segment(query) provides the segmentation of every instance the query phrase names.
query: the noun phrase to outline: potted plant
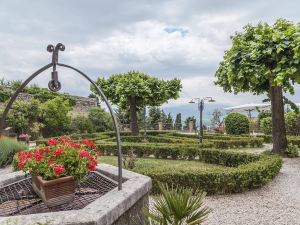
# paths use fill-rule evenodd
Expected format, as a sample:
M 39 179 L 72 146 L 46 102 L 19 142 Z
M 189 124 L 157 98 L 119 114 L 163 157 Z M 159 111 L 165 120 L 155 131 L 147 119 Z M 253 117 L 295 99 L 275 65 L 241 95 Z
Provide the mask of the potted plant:
M 48 207 L 51 207 L 67 203 L 73 201 L 75 196 L 75 183 L 83 179 L 91 171 L 95 171 L 97 164 L 97 157 L 99 153 L 96 149 L 95 143 L 86 139 L 82 139 L 81 142 L 76 142 L 67 137 L 62 137 L 53 139 L 55 138 L 48 139 L 47 143 L 48 144 L 30 151 L 22 151 L 17 153 L 16 160 L 19 169 L 32 176 L 32 185 L 34 190 Z

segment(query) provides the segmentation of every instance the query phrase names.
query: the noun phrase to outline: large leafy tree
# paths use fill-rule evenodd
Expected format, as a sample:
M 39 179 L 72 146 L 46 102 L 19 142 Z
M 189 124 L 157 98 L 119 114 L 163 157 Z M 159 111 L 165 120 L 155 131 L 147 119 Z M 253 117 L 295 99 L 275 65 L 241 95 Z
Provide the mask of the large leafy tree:
M 124 110 L 129 111 L 131 125 L 131 129 L 133 134 L 138 134 L 139 131 L 137 113 L 145 106 L 158 106 L 166 102 L 170 99 L 175 99 L 179 97 L 179 93 L 181 89 L 181 84 L 180 80 L 176 79 L 168 80 L 162 80 L 146 74 L 135 71 L 131 71 L 124 74 L 115 74 L 111 76 L 107 79 L 103 78 L 98 78 L 96 82 L 102 89 L 104 93 L 107 97 L 112 103 L 117 105 Z M 92 86 L 91 90 L 96 93 Z
M 287 145 L 284 116 L 283 92 L 288 92 L 294 95 L 294 90 L 293 85 L 295 82 L 300 83 L 300 24 L 296 24 L 284 19 L 278 19 L 272 26 L 265 23 L 260 23 L 256 26 L 250 25 L 245 26 L 242 32 L 237 32 L 232 38 L 232 46 L 225 54 L 224 58 L 215 74 L 217 78 L 216 84 L 222 86 L 224 91 L 237 93 L 242 92 L 251 92 L 257 95 L 266 94 L 270 97 L 272 108 L 272 117 L 273 151 L 283 155 Z
M 91 109 L 88 115 L 89 120 L 91 121 L 97 133 L 98 132 L 112 130 L 113 130 L 113 123 L 110 114 L 103 109 L 99 107 L 96 107 Z
M 38 121 L 40 113 L 40 102 L 37 100 L 33 99 L 29 101 L 27 101 L 19 100 L 15 101 L 12 107 L 7 116 L 6 121 L 7 125 L 13 127 L 14 131 L 18 134 L 22 133 L 23 132 L 29 132 L 32 124 L 37 121 Z
M 71 108 L 70 104 L 68 100 L 64 100 L 63 98 L 58 96 L 51 100 L 46 101 L 46 102 L 41 105 L 41 118 L 47 129 L 44 132 L 45 135 L 48 136 L 50 135 L 55 136 L 61 135 L 70 130 L 71 118 L 69 114 Z

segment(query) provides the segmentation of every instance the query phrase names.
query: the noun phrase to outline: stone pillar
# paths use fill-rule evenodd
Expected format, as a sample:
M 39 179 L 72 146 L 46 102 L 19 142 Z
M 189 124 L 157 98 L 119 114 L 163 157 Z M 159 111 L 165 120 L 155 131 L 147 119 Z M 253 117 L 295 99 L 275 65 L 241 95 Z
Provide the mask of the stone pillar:
M 162 122 L 158 122 L 158 128 L 160 131 L 163 130 L 163 123 Z
M 190 120 L 188 124 L 189 132 L 191 132 L 191 134 L 194 130 L 194 124 L 192 120 Z

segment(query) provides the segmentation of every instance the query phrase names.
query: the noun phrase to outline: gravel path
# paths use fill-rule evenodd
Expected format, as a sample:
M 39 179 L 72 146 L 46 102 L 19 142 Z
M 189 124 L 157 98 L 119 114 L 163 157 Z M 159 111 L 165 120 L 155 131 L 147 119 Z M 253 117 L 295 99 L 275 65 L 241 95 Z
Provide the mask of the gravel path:
M 208 196 L 205 201 L 206 205 L 212 208 L 213 210 L 204 224 L 207 225 L 285 225 L 300 225 L 300 193 L 298 192 L 300 188 L 300 158 L 294 159 L 284 159 L 284 163 L 280 173 L 275 179 L 263 187 L 255 190 L 239 194 L 212 196 Z

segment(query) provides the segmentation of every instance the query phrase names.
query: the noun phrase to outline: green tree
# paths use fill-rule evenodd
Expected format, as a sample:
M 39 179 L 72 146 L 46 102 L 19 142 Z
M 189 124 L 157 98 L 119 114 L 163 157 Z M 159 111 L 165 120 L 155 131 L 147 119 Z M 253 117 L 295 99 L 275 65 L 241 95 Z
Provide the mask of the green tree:
M 189 121 L 193 121 L 193 129 L 196 130 L 196 122 L 197 122 L 195 117 L 193 116 L 191 117 L 187 117 L 184 122 L 184 127 L 182 128 L 187 129 L 189 129 Z
M 247 116 L 239 113 L 230 113 L 225 119 L 225 126 L 227 134 L 236 135 L 245 134 L 249 134 L 250 124 L 249 120 Z
M 162 117 L 160 108 L 158 107 L 150 107 L 149 109 L 148 116 L 147 120 L 149 129 L 157 129 L 158 125 L 158 122 L 160 122 Z
M 91 121 L 94 127 L 96 132 L 108 131 L 113 130 L 113 124 L 112 119 L 110 114 L 103 109 L 99 107 L 96 107 L 91 109 L 88 115 L 89 120 Z
M 175 127 L 175 130 L 181 130 L 182 128 L 182 122 L 181 113 L 178 113 L 176 116 L 174 127 Z
M 79 131 L 80 133 L 84 133 L 86 132 L 91 133 L 95 132 L 95 127 L 93 125 L 92 121 L 86 116 L 82 115 L 78 115 L 78 116 L 72 118 L 71 123 L 71 127 L 72 131 Z
M 212 126 L 221 127 L 223 123 L 223 118 L 224 114 L 220 111 L 222 110 L 216 109 L 215 109 L 212 114 L 211 122 Z
M 61 97 L 58 96 L 53 99 L 48 101 L 47 101 L 41 105 L 41 114 L 42 120 L 45 125 L 45 128 L 47 128 L 47 131 L 45 132 L 46 136 L 56 136 L 61 135 L 70 130 L 71 116 L 70 118 L 69 113 L 71 109 L 70 104 L 68 100 L 65 100 Z
M 165 124 L 165 129 L 168 130 L 172 130 L 173 128 L 173 118 L 171 114 L 169 113 L 167 116 Z
M 133 134 L 138 134 L 139 130 L 138 123 L 137 112 L 145 106 L 158 106 L 166 102 L 170 99 L 175 99 L 179 97 L 179 93 L 182 87 L 180 80 L 176 79 L 168 80 L 165 81 L 142 73 L 135 71 L 131 71 L 124 74 L 115 74 L 111 76 L 107 79 L 103 78 L 98 78 L 96 82 L 102 89 L 104 93 L 107 97 L 112 103 L 117 105 L 124 110 L 129 111 L 130 118 L 131 128 Z M 94 87 L 91 87 L 91 90 L 95 93 Z
M 300 23 L 296 24 L 284 19 L 278 19 L 273 26 L 264 23 L 260 23 L 256 26 L 249 25 L 245 26 L 243 32 L 237 32 L 232 38 L 232 46 L 225 54 L 224 58 L 215 74 L 217 78 L 216 84 L 222 86 L 225 92 L 233 92 L 236 94 L 240 92 L 251 92 L 258 95 L 262 94 L 266 94 L 270 97 L 271 103 L 273 123 L 272 129 L 273 141 L 273 151 L 280 154 L 284 154 L 287 144 L 284 115 L 283 92 L 288 92 L 294 95 L 294 82 L 300 83 Z
M 33 99 L 29 101 L 25 101 L 19 100 L 15 101 L 11 109 L 8 114 L 6 121 L 7 125 L 13 127 L 14 131 L 18 134 L 22 133 L 23 132 L 29 132 L 30 130 L 30 125 L 35 122 L 39 120 L 40 112 L 40 102 L 37 100 Z

